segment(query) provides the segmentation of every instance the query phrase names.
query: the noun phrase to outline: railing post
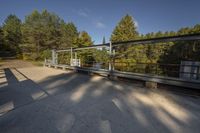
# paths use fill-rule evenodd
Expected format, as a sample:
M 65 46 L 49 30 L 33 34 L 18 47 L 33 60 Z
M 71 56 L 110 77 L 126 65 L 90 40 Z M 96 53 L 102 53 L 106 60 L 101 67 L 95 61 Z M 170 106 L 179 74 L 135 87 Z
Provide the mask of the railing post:
M 75 65 L 78 66 L 77 56 L 77 52 L 75 52 L 75 61 L 76 61 Z
M 52 51 L 52 64 L 56 64 L 56 52 L 54 48 Z
M 109 54 L 110 58 L 109 65 L 109 71 L 112 71 L 112 42 L 110 42 L 109 49 Z
M 113 49 L 112 56 L 112 69 L 114 72 L 115 68 L 115 49 Z
M 45 57 L 43 66 L 45 67 L 47 63 L 47 59 Z
M 58 54 L 59 53 L 55 52 L 55 63 L 57 66 L 58 62 Z
M 70 62 L 70 66 L 72 66 L 73 60 L 73 50 L 71 46 L 71 57 Z

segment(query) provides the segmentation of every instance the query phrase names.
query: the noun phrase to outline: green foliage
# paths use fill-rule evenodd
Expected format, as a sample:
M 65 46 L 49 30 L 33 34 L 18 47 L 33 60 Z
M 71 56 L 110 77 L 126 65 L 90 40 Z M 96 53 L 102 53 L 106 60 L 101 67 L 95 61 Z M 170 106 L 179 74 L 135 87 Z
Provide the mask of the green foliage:
M 22 32 L 23 30 L 23 48 L 24 52 L 30 52 L 34 53 L 33 55 L 33 59 L 39 59 L 40 57 L 40 52 L 47 49 L 52 49 L 57 48 L 60 43 L 61 33 L 60 31 L 61 27 L 62 20 L 56 15 L 54 13 L 50 13 L 46 10 L 45 10 L 40 13 L 36 10 L 29 14 L 31 15 L 26 16 L 25 21 L 23 25 Z
M 180 63 L 181 60 L 200 60 L 200 48 L 199 50 L 200 45 L 199 41 L 193 41 L 189 42 L 173 42 L 163 43 L 140 45 L 125 46 L 127 45 L 119 46 L 116 50 L 116 60 L 119 62 L 126 62 L 147 63 Z M 188 27 L 182 28 L 178 31 L 177 32 L 171 31 L 164 32 L 164 33 L 160 31 L 154 33 L 154 32 L 149 33 L 145 35 L 138 35 L 138 33 L 134 24 L 134 22 L 131 16 L 127 15 L 126 16 L 121 19 L 121 20 L 115 28 L 111 36 L 110 40 L 113 42 L 117 42 L 130 40 L 141 39 L 145 39 L 161 37 L 168 36 L 182 35 L 187 34 L 200 33 L 200 25 L 198 24 L 193 27 Z
M 79 33 L 79 36 L 77 40 L 77 45 L 78 47 L 89 46 L 93 45 L 93 43 L 92 39 L 89 34 L 85 31 L 83 31 Z
M 79 37 L 77 39 L 76 43 L 77 45 L 75 46 L 80 47 L 89 46 L 93 45 L 93 43 L 92 39 L 88 33 L 85 31 L 83 31 L 79 33 Z M 94 57 L 92 56 L 93 50 L 81 50 L 83 51 L 79 51 L 78 54 L 78 58 L 82 59 L 81 60 L 81 64 L 88 64 L 94 61 Z
M 200 61 L 200 41 L 190 41 L 184 42 L 186 41 L 182 41 L 178 42 L 174 42 L 173 45 L 172 45 L 166 49 L 166 51 L 160 56 L 159 61 L 159 62 L 166 63 L 180 63 L 181 60 L 187 60 Z M 200 25 L 198 24 L 191 28 L 187 27 L 186 28 L 182 28 L 175 34 L 179 35 L 190 34 L 196 33 L 200 33 Z
M 115 28 L 112 33 L 111 37 L 110 41 L 111 39 L 111 42 L 115 42 L 126 41 L 136 39 L 138 35 L 137 29 L 135 23 L 133 19 L 130 15 L 125 15 L 127 16 L 124 16 Z
M 174 42 L 162 43 L 143 45 L 133 45 L 129 47 L 123 46 L 116 49 L 117 51 L 116 53 L 121 56 L 117 57 L 116 61 L 121 62 L 127 62 L 148 63 L 180 63 L 181 60 L 200 60 L 200 42 L 198 41 L 184 42 Z M 137 32 L 135 27 L 134 29 L 133 21 L 132 23 L 130 15 L 129 17 L 125 16 L 119 23 L 116 27 L 111 36 L 111 41 L 115 42 L 120 41 L 132 40 L 140 38 L 141 39 L 155 38 L 160 37 L 169 36 L 182 35 L 187 34 L 200 33 L 200 25 L 198 24 L 193 27 L 188 27 L 182 28 L 178 31 L 176 32 L 172 31 L 163 33 L 164 32 L 159 31 L 155 33 L 154 32 L 143 35 L 137 36 Z M 124 19 L 126 18 L 127 20 Z
M 0 49 L 3 50 L 4 48 L 4 36 L 2 27 L 0 27 Z
M 34 56 L 30 53 L 22 53 L 22 59 L 25 60 L 34 60 L 33 57 Z M 31 57 L 32 57 L 32 58 L 31 59 Z
M 15 15 L 9 15 L 4 22 L 3 27 L 4 45 L 6 48 L 7 49 L 14 52 L 18 53 L 20 52 L 19 45 L 21 42 L 22 37 L 21 30 L 21 20 Z
M 21 21 L 17 16 L 13 15 L 9 15 L 6 19 L 2 27 L 0 27 L 0 50 L 4 51 L 8 50 L 16 53 L 18 56 L 28 60 L 42 60 L 45 58 L 51 58 L 51 49 L 66 49 L 72 47 L 81 47 L 90 46 L 94 44 L 89 34 L 85 31 L 79 32 L 73 22 L 66 23 L 57 15 L 46 10 L 39 12 L 36 10 L 32 12 L 32 13 L 25 17 L 24 23 L 21 23 Z M 122 62 L 123 66 L 127 63 L 180 63 L 181 60 L 196 60 L 200 61 L 200 41 L 192 41 L 188 42 L 181 41 L 183 42 L 176 42 L 160 43 L 144 45 L 135 45 L 129 46 L 123 45 L 116 48 L 116 62 Z M 109 41 L 116 42 L 133 40 L 138 39 L 144 39 L 168 36 L 182 35 L 187 34 L 200 33 L 200 24 L 198 24 L 193 27 L 185 27 L 176 32 L 174 31 L 160 32 L 162 31 L 148 33 L 148 34 L 139 35 L 134 19 L 129 15 L 127 15 L 122 18 L 113 31 Z M 79 58 L 81 58 L 82 63 L 97 62 L 104 62 L 104 63 L 109 61 L 109 57 L 108 53 L 106 49 L 94 49 L 92 50 L 84 50 L 77 53 Z M 70 53 L 63 53 L 59 55 L 59 63 L 65 64 L 70 62 Z M 104 36 L 102 42 L 104 44 L 107 42 Z M 135 69 L 137 67 L 133 66 L 131 67 Z
M 69 22 L 65 28 L 66 35 L 65 33 L 67 39 L 64 40 L 67 42 L 63 44 L 65 45 L 61 45 L 63 48 L 76 47 L 90 46 L 93 45 L 93 42 L 90 36 L 86 31 L 81 31 L 83 32 L 78 33 L 76 28 L 74 24 Z M 82 64 L 86 64 L 95 60 L 93 58 L 91 55 L 93 50 L 84 50 L 82 51 L 78 51 L 77 53 L 77 57 L 80 59 Z M 62 64 L 69 64 L 70 62 L 71 57 L 69 52 L 67 53 L 60 53 L 58 58 L 59 60 L 58 62 Z
M 140 63 L 144 63 L 147 62 L 147 57 L 145 53 L 146 51 L 146 46 L 142 45 L 134 45 L 136 46 L 129 47 L 127 51 L 126 58 L 127 59 L 134 59 L 134 62 Z
M 94 50 L 93 55 L 95 62 L 107 63 L 109 60 L 109 56 L 108 49 L 107 51 L 104 47 L 103 49 L 98 49 Z
M 77 54 L 78 58 L 81 59 L 81 64 L 89 64 L 95 61 L 93 55 L 94 50 L 80 50 L 82 51 L 78 51 Z
M 58 54 L 58 63 L 61 64 L 65 64 L 70 65 L 71 54 L 68 52 L 66 53 L 62 53 Z
M 62 33 L 61 37 L 62 35 L 61 40 L 61 45 L 59 47 L 60 49 L 64 49 L 72 47 L 76 47 L 77 46 L 78 32 L 78 31 L 75 25 L 71 22 L 66 24 L 64 23 L 62 23 L 61 28 L 61 33 Z
M 130 15 L 127 15 L 123 17 L 113 31 L 110 39 L 112 43 L 113 42 L 117 42 L 133 40 L 138 38 L 138 35 L 137 28 L 133 19 Z M 116 58 L 126 58 L 126 60 L 129 56 L 130 58 L 130 56 L 128 51 L 133 48 L 129 48 L 126 45 L 120 46 L 117 48 L 116 49 L 116 56 L 120 56 L 118 57 Z M 137 50 L 137 48 L 134 49 L 135 52 L 139 52 L 141 50 Z
M 42 50 L 41 54 L 40 54 L 42 59 L 47 59 L 51 58 L 51 53 L 52 55 L 51 50 L 48 49 L 43 51 Z

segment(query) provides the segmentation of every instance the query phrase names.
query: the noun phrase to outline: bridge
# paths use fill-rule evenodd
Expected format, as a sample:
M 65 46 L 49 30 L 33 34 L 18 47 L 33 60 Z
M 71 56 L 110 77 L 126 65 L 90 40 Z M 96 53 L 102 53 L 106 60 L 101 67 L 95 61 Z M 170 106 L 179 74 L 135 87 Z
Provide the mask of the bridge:
M 39 132 L 55 133 L 59 132 L 63 133 L 67 132 L 72 133 L 127 133 L 140 132 L 189 133 L 198 133 L 200 129 L 200 115 L 199 85 L 199 81 L 178 78 L 144 74 L 119 71 L 115 70 L 112 60 L 109 63 L 108 69 L 97 69 L 89 67 L 81 67 L 62 64 L 57 64 L 56 59 L 56 54 L 64 50 L 54 50 L 52 53 L 52 61 L 45 61 L 44 66 L 36 66 L 29 62 L 20 60 L 12 59 L 3 60 L 0 64 L 0 132 L 5 133 L 32 133 Z M 191 36 L 182 36 L 163 38 L 141 40 L 131 41 L 130 45 L 142 43 L 165 41 L 190 40 L 200 40 L 199 34 Z M 158 83 L 161 88 L 155 89 L 150 89 L 144 86 L 141 82 L 149 82 Z M 108 47 L 111 55 L 113 55 L 113 48 L 119 45 L 112 43 L 89 47 Z M 70 52 L 82 49 L 87 49 L 86 48 L 71 48 L 67 50 Z M 195 91 L 195 95 L 188 95 Z M 127 81 L 121 81 L 126 79 L 130 79 Z M 54 69 L 56 68 L 63 68 L 61 69 Z M 172 90 L 179 90 L 178 92 Z M 184 93 L 181 91 L 184 89 Z

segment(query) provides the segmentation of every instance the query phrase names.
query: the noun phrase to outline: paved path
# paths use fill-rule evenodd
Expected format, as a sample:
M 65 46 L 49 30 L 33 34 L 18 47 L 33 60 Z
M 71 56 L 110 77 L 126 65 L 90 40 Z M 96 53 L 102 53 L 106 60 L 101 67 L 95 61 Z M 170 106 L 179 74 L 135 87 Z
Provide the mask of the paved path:
M 167 92 L 156 90 L 152 91 L 142 87 L 135 83 L 131 83 L 111 81 L 97 76 L 91 76 L 63 71 L 50 68 L 33 66 L 32 64 L 18 60 L 9 60 L 0 66 L 0 132 L 3 133 L 152 133 L 199 133 L 200 129 L 200 99 L 183 96 L 174 95 Z

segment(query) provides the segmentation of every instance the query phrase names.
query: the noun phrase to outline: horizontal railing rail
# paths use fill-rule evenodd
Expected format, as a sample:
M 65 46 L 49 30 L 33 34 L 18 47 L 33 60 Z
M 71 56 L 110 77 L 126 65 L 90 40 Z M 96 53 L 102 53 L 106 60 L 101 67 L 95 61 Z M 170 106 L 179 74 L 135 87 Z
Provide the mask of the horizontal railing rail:
M 119 42 L 112 42 L 104 44 L 95 45 L 84 47 L 78 47 L 70 48 L 63 50 L 55 50 L 57 49 L 52 50 L 52 62 L 45 62 L 50 66 L 67 69 L 71 69 L 77 71 L 84 71 L 90 73 L 90 72 L 95 73 L 102 74 L 109 76 L 113 76 L 129 78 L 141 80 L 146 81 L 153 81 L 166 84 L 174 85 L 186 87 L 190 87 L 199 89 L 200 87 L 199 85 L 200 81 L 198 80 L 194 80 L 194 78 L 199 79 L 200 75 L 199 65 L 188 65 L 186 62 L 186 65 L 178 64 L 169 64 L 155 63 L 157 64 L 151 63 L 144 63 L 122 62 L 116 62 L 117 48 L 115 48 L 122 45 L 126 45 L 153 44 L 159 43 L 161 42 L 165 44 L 166 42 L 187 41 L 200 41 L 200 33 L 195 34 L 182 35 L 174 36 L 161 37 L 155 38 L 141 39 Z M 79 50 L 93 49 L 104 48 L 108 51 L 108 56 L 109 60 L 105 63 L 95 64 L 95 62 L 89 62 L 85 61 L 80 63 L 79 67 L 71 67 L 73 66 L 68 60 L 68 65 L 59 65 L 58 53 L 63 52 L 69 52 L 70 56 L 70 60 L 77 59 L 77 54 Z M 191 72 L 187 72 L 186 70 L 187 69 Z M 59 63 L 64 63 L 63 61 Z
M 46 63 L 45 66 L 60 68 L 71 69 L 69 70 L 91 73 L 95 73 L 104 76 L 114 76 L 123 78 L 127 78 L 132 79 L 144 81 L 150 81 L 159 83 L 168 85 L 172 85 L 176 86 L 185 87 L 189 88 L 200 89 L 200 81 L 198 80 L 191 80 L 183 79 L 179 78 L 169 77 L 154 75 L 138 73 L 126 72 L 116 71 L 111 71 L 104 69 L 99 69 L 83 67 L 74 67 L 67 65 L 57 65 L 49 63 Z

